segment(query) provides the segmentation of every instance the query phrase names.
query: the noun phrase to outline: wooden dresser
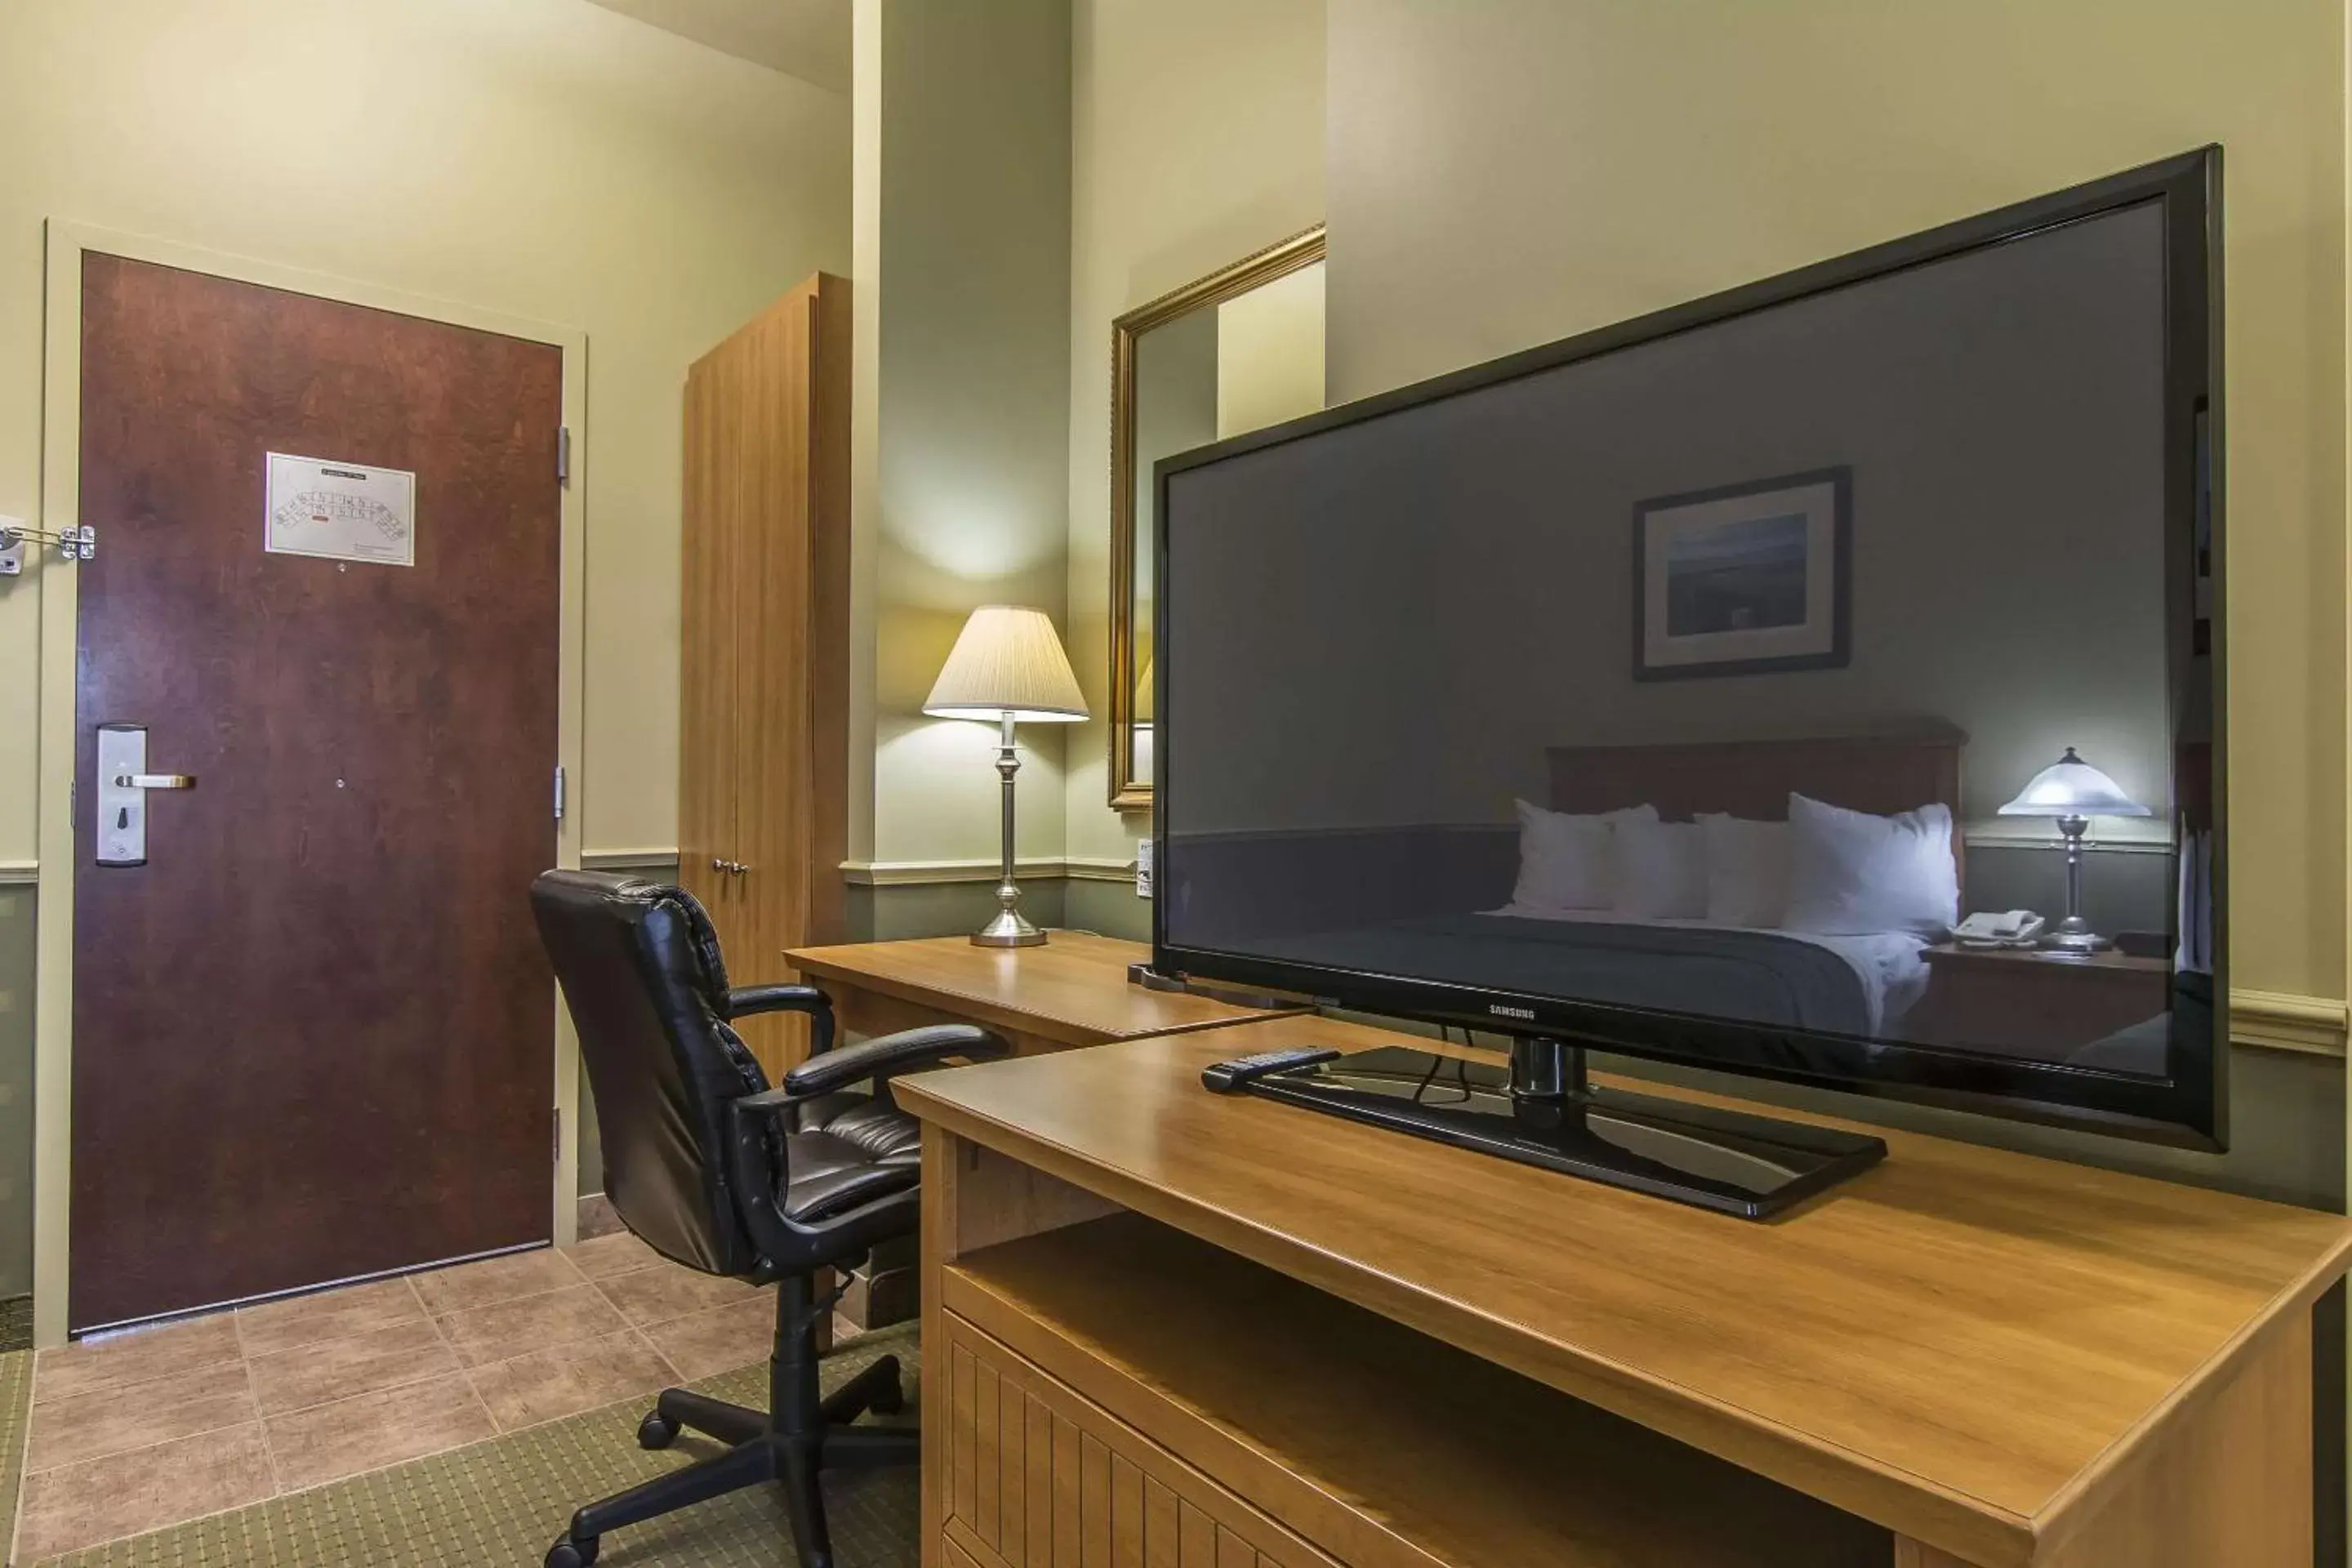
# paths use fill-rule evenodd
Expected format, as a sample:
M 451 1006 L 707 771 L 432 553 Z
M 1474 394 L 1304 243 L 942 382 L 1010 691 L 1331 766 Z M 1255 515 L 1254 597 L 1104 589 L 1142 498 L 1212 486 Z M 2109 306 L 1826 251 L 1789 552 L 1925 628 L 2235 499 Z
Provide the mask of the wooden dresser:
M 1055 1564 L 1545 1568 L 2308 1568 L 2313 1554 L 2313 1302 L 2352 1258 L 2352 1223 L 2336 1216 L 1888 1130 L 1885 1163 L 1770 1223 L 1746 1222 L 1199 1086 L 1204 1064 L 1289 1044 L 1396 1045 L 1397 1035 L 1305 1016 L 979 1065 L 899 1080 L 901 1101 L 925 1121 L 925 1563 L 963 1568 Z

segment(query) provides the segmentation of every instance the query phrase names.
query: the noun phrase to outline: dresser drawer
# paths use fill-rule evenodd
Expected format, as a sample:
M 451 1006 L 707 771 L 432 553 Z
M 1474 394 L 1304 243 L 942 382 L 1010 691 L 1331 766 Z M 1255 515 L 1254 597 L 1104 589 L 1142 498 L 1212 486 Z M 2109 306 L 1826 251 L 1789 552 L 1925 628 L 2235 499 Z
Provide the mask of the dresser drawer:
M 940 1489 L 943 1561 L 956 1568 L 1339 1568 L 1331 1559 L 952 1312 L 942 1314 L 947 1342 L 935 1352 L 943 1381 L 947 1463 L 924 1483 Z

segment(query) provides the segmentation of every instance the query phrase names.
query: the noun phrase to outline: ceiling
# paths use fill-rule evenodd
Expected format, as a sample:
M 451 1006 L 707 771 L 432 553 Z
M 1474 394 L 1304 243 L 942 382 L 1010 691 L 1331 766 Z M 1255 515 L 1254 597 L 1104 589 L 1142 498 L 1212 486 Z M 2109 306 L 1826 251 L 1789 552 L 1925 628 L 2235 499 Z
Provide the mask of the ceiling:
M 852 0 L 593 0 L 603 6 L 721 51 L 790 74 L 837 92 L 849 92 L 852 74 Z

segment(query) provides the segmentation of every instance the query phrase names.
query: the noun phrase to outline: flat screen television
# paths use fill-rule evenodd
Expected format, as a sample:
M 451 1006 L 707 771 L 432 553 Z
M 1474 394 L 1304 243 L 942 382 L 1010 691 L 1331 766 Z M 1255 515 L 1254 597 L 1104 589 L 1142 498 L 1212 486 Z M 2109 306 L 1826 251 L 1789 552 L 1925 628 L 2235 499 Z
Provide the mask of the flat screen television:
M 1330 1005 L 1792 1082 L 1947 1104 L 2204 1148 L 2224 1145 L 2227 942 L 2223 775 L 2220 149 L 2212 147 L 1165 459 L 1158 464 L 1154 966 L 1189 979 L 1302 994 Z

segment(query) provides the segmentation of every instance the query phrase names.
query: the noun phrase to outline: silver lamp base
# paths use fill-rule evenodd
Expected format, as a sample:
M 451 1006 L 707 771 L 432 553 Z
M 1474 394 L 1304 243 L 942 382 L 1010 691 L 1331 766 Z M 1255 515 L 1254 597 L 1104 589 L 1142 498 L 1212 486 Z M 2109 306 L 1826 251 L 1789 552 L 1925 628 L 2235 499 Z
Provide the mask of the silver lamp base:
M 2108 940 L 2095 933 L 2081 914 L 2081 876 L 2084 836 L 2088 825 L 2086 817 L 2072 814 L 2056 820 L 2065 844 L 2065 915 L 2044 939 L 2044 946 L 2053 952 L 2084 957 L 2104 950 L 2109 945 Z
M 973 945 L 1005 949 L 1039 946 L 1046 943 L 1046 933 L 1021 915 L 1017 910 L 1009 907 L 1001 910 L 985 926 L 971 934 L 970 940 Z
M 1015 879 L 1015 779 L 1020 764 L 1015 745 L 1015 717 L 1010 710 L 1003 715 L 999 759 L 996 764 L 1001 779 L 1001 873 L 996 892 L 1000 911 L 970 939 L 973 944 L 990 948 L 1009 949 L 1045 945 L 1047 934 L 1021 915 L 1018 909 L 1020 890 Z
M 2112 945 L 2109 939 L 2094 932 L 2079 916 L 2069 916 L 2060 921 L 2056 929 L 2044 937 L 2042 945 L 2050 951 L 2074 955 L 2088 955 L 2105 951 Z

